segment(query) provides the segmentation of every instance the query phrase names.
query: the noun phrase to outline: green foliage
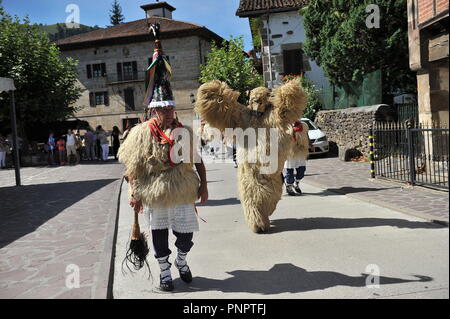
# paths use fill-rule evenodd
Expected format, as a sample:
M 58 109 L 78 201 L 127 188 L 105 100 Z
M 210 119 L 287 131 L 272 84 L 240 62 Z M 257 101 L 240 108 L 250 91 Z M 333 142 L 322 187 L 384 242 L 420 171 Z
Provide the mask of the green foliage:
M 246 57 L 244 51 L 244 46 L 243 37 L 235 38 L 231 37 L 229 41 L 224 41 L 220 47 L 213 42 L 211 50 L 207 57 L 207 63 L 199 68 L 201 72 L 200 79 L 201 84 L 214 80 L 219 80 L 225 82 L 233 89 L 241 93 L 239 102 L 244 103 L 248 102 L 247 92 L 255 88 L 263 85 L 263 81 L 262 76 L 258 74 L 253 65 L 252 60 Z
M 40 24 L 39 29 L 47 34 L 51 42 L 59 40 L 72 36 L 100 29 L 100 27 L 96 26 L 92 27 L 80 24 L 78 28 L 67 28 L 66 23 L 59 23 L 51 25 L 44 25 Z
M 408 48 L 407 17 L 406 0 L 333 0 L 327 1 L 311 0 L 308 6 L 299 11 L 303 17 L 307 39 L 304 48 L 306 54 L 317 62 L 325 71 L 331 82 L 345 88 L 347 83 L 362 81 L 364 75 L 368 74 L 378 69 L 382 71 L 383 94 L 388 94 L 398 90 L 405 92 L 416 92 L 414 73 L 409 69 Z M 373 28 L 369 29 L 366 25 L 366 20 L 370 13 L 365 12 L 368 4 L 377 4 L 380 9 L 380 28 Z
M 316 116 L 317 112 L 323 109 L 323 104 L 322 100 L 320 96 L 320 91 L 316 87 L 312 81 L 302 74 L 300 75 L 295 75 L 289 74 L 291 75 L 286 75 L 282 77 L 283 84 L 292 80 L 298 80 L 300 81 L 308 99 L 306 108 L 304 112 L 303 117 L 307 118 L 314 121 Z
M 118 1 L 116 0 L 114 0 L 114 3 L 112 4 L 112 8 L 110 11 L 110 21 L 113 26 L 123 23 L 124 19 L 125 19 L 122 13 L 122 9 Z
M 260 51 L 262 46 L 262 35 L 261 37 L 262 22 L 261 17 L 251 17 L 253 18 L 249 18 L 250 27 L 251 31 L 253 44 L 254 48 Z
M 13 18 L 0 9 L 0 73 L 2 77 L 13 78 L 17 90 L 15 91 L 17 115 L 19 129 L 23 130 L 28 124 L 39 122 L 44 123 L 61 120 L 73 115 L 77 109 L 69 105 L 78 100 L 82 90 L 76 85 L 77 77 L 76 67 L 77 63 L 71 59 L 61 59 L 59 49 L 49 41 L 45 33 L 42 33 L 37 25 L 31 25 L 27 17 L 22 24 L 17 16 Z M 10 100 L 8 94 L 2 93 L 0 97 L 0 122 L 9 126 L 9 116 Z

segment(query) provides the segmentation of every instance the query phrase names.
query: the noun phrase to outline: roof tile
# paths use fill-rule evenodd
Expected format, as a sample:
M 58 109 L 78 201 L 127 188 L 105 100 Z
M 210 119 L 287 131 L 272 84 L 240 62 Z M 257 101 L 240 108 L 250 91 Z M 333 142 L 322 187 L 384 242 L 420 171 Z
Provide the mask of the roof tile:
M 266 10 L 272 10 L 295 9 L 301 8 L 307 4 L 308 0 L 240 0 L 240 5 L 236 13 L 236 15 L 243 17 L 251 15 L 255 12 Z
M 63 46 L 96 41 L 109 40 L 119 38 L 149 35 L 147 19 L 138 20 L 129 22 L 110 27 L 76 35 L 55 42 L 59 46 Z M 205 29 L 205 27 L 195 24 L 171 19 L 160 17 L 152 17 L 148 20 L 154 23 L 159 23 L 161 27 L 161 37 L 166 33 L 181 31 L 185 31 L 201 29 Z

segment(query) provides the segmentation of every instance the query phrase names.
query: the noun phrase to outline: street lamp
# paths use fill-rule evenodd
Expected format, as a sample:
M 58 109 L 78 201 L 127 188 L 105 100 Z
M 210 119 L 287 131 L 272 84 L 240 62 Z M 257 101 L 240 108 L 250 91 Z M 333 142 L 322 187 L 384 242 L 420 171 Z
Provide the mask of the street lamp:
M 16 112 L 14 91 L 16 90 L 13 79 L 9 78 L 4 78 L 0 77 L 0 93 L 5 91 L 10 93 L 10 102 L 11 100 L 10 108 L 11 126 L 13 142 L 13 146 L 14 164 L 15 170 L 16 186 L 21 186 L 20 170 L 19 151 L 19 144 L 17 140 Z

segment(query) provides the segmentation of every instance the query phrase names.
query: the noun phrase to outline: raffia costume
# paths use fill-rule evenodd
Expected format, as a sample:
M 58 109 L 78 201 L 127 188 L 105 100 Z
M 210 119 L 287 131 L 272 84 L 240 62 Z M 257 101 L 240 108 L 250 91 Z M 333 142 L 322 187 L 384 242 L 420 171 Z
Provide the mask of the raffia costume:
M 289 129 L 288 132 L 291 137 L 291 148 L 287 159 L 284 165 L 286 172 L 285 178 L 286 188 L 289 195 L 296 195 L 301 194 L 299 183 L 303 177 L 307 159 L 309 154 L 309 140 L 308 133 L 309 129 L 307 124 L 297 120 Z M 294 178 L 294 170 L 296 170 L 296 175 Z
M 196 105 L 196 112 L 213 127 L 223 131 L 227 128 L 240 128 L 244 130 L 248 128 L 263 128 L 267 129 L 274 128 L 278 134 L 278 164 L 275 172 L 271 174 L 261 174 L 261 168 L 264 164 L 258 159 L 254 164 L 246 160 L 248 152 L 246 145 L 238 145 L 238 187 L 246 221 L 250 229 L 254 232 L 260 232 L 267 231 L 270 226 L 269 216 L 273 213 L 282 194 L 282 174 L 283 167 L 291 148 L 291 136 L 288 132 L 289 125 L 301 117 L 306 104 L 307 99 L 299 81 L 294 80 L 275 89 L 272 95 L 268 89 L 260 87 L 251 91 L 249 107 L 246 107 L 236 101 L 241 93 L 231 90 L 226 83 L 214 81 L 203 84 L 199 89 Z M 258 152 L 267 154 L 270 146 L 268 141 L 263 150 L 264 144 L 257 144 Z
M 179 250 L 175 263 L 180 272 L 180 277 L 188 283 L 193 279 L 186 261 L 186 255 L 192 246 L 192 233 L 199 230 L 195 206 L 198 195 L 200 180 L 194 169 L 194 148 L 192 130 L 188 127 L 184 126 L 176 119 L 166 128 L 162 128 L 158 119 L 153 117 L 143 123 L 139 124 L 132 128 L 118 152 L 119 161 L 125 165 L 125 173 L 132 181 L 133 187 L 129 187 L 129 195 L 143 202 L 145 216 L 149 219 L 155 256 L 158 260 L 161 271 L 160 280 L 160 288 L 166 291 L 173 290 L 173 285 L 170 270 L 171 264 L 168 259 L 171 252 L 168 246 L 168 230 L 172 229 L 177 239 L 175 244 Z M 171 73 L 171 68 L 167 58 L 163 55 L 160 41 L 158 40 L 159 30 L 159 25 L 152 25 L 151 29 L 156 39 L 156 46 L 152 62 L 147 71 L 146 85 L 147 91 L 144 103 L 152 113 L 157 109 L 172 108 L 175 104 L 169 81 Z M 187 129 L 189 133 L 189 138 L 178 138 L 180 131 Z M 189 143 L 185 149 L 189 150 L 189 154 L 182 154 L 182 143 Z M 182 159 L 175 161 L 174 155 L 180 155 Z M 171 152 L 178 149 L 178 153 Z

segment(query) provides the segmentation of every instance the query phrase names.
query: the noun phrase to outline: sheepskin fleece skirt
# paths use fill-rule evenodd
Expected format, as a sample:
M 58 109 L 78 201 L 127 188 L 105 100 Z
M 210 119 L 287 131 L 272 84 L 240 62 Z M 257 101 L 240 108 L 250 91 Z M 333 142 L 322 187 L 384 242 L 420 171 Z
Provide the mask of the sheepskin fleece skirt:
M 199 229 L 198 219 L 195 210 L 194 204 L 186 204 L 182 205 L 178 205 L 173 207 L 155 208 L 147 206 L 144 207 L 144 215 L 151 230 L 171 229 L 179 233 L 190 233 L 198 231 Z
M 302 158 L 288 158 L 285 163 L 284 168 L 287 169 L 296 169 L 301 166 L 306 166 L 306 159 Z
M 135 197 L 140 198 L 145 205 L 153 207 L 171 207 L 183 204 L 191 204 L 195 203 L 198 197 L 198 191 L 200 182 L 196 173 L 186 164 L 181 164 L 171 169 L 159 172 L 160 173 L 147 173 L 138 177 L 134 180 L 135 190 Z

